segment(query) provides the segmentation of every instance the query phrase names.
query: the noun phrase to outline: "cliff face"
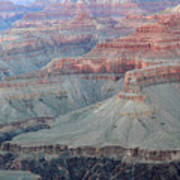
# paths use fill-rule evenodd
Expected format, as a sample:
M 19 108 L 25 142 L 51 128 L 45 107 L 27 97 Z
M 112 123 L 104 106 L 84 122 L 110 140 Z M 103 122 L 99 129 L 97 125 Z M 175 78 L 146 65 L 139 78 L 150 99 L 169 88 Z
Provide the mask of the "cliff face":
M 110 178 L 115 179 L 131 179 L 133 178 L 139 180 L 143 178 L 149 180 L 153 178 L 163 179 L 167 180 L 171 179 L 175 179 L 175 180 L 179 179 L 178 170 L 179 172 L 179 162 L 152 164 L 154 163 L 138 163 L 134 164 L 133 162 L 125 162 L 122 157 L 118 160 L 102 157 L 98 158 L 86 157 L 84 156 L 80 157 L 72 156 L 67 154 L 54 158 L 46 158 L 44 155 L 38 158 L 28 157 L 23 160 L 14 155 L 10 153 L 5 155 L 1 155 L 0 160 L 1 158 L 1 168 L 11 169 L 16 170 L 27 170 L 32 172 L 40 176 L 43 180 L 54 179 L 56 180 L 63 179 L 67 180 L 72 179 L 96 179 L 101 178 L 106 180 Z M 7 165 L 12 163 L 12 166 Z
M 131 16 L 126 18 L 130 20 L 139 18 L 144 21 L 156 22 L 138 27 L 135 33 L 126 37 L 121 38 L 97 44 L 95 48 L 86 55 L 79 58 L 57 58 L 47 65 L 42 70 L 29 74 L 6 79 L 0 84 L 0 89 L 3 101 L 8 104 L 5 110 L 7 110 L 16 104 L 19 99 L 22 103 L 21 109 L 15 108 L 12 114 L 8 114 L 9 121 L 15 112 L 17 118 L 27 117 L 35 117 L 30 114 L 34 111 L 37 116 L 43 116 L 36 107 L 42 105 L 47 111 L 46 115 L 53 116 L 57 116 L 62 113 L 63 114 L 88 104 L 88 105 L 97 101 L 91 95 L 98 100 L 106 98 L 115 93 L 119 88 L 118 83 L 124 73 L 126 72 L 123 87 L 123 91 L 118 94 L 119 99 L 143 101 L 147 98 L 141 91 L 141 87 L 156 84 L 179 81 L 179 63 L 177 57 L 179 57 L 179 19 L 179 15 L 157 15 L 145 17 Z M 1 53 L 4 61 L 9 65 L 13 65 L 15 73 L 17 68 L 23 65 L 17 64 L 23 58 L 22 54 L 26 54 L 26 59 L 29 62 L 23 66 L 29 66 L 29 63 L 37 65 L 36 69 L 41 67 L 46 63 L 40 57 L 45 57 L 49 61 L 52 52 L 59 54 L 59 51 L 69 53 L 71 46 L 75 52 L 75 48 L 87 50 L 89 44 L 93 43 L 94 35 L 65 35 L 57 32 L 54 27 L 49 28 L 41 30 L 38 24 L 33 33 L 26 30 L 20 31 L 20 26 L 14 33 L 14 29 L 10 32 L 11 36 L 4 37 L 1 41 L 8 45 L 3 47 Z M 82 27 L 91 27 L 95 30 L 98 20 L 87 14 L 80 14 L 74 19 L 68 22 L 65 27 L 66 31 L 68 26 L 82 32 Z M 70 80 L 78 82 L 80 88 L 74 88 L 66 82 L 67 78 L 70 74 L 75 76 Z M 67 103 L 67 108 L 62 108 L 61 113 L 57 113 L 57 109 L 54 102 L 60 107 Z M 93 85 L 89 84 L 96 80 L 98 89 L 97 91 L 93 91 Z M 51 104 L 51 108 L 47 107 L 48 99 L 49 95 L 54 100 Z M 21 112 L 24 108 L 24 104 L 28 110 L 25 117 Z M 19 41 L 19 36 L 25 38 L 24 42 Z M 118 24 L 110 20 L 108 24 Z M 90 91 L 88 91 L 82 83 L 86 84 Z M 113 82 L 113 88 L 110 88 L 110 81 Z M 105 88 L 107 91 L 103 93 L 101 88 Z M 2 118 L 7 114 L 2 112 Z M 80 25 L 76 25 L 76 22 L 80 22 Z M 48 35 L 44 37 L 48 30 Z M 79 104 L 74 103 L 78 100 Z M 2 69 L 4 73 L 7 71 Z M 108 80 L 106 84 L 104 80 Z M 26 69 L 21 70 L 26 71 Z
M 152 151 L 143 149 L 135 148 L 127 149 L 129 148 L 124 148 L 120 146 L 106 146 L 99 148 L 91 146 L 77 147 L 72 148 L 65 145 L 60 145 L 58 144 L 54 145 L 30 146 L 25 146 L 16 144 L 8 143 L 3 143 L 0 147 L 2 151 L 5 151 L 11 153 L 29 153 L 27 154 L 36 153 L 40 153 L 54 155 L 63 156 L 63 154 L 67 154 L 70 156 L 80 157 L 99 158 L 103 157 L 117 159 L 121 159 L 122 157 L 129 160 L 134 161 L 138 160 L 136 161 L 142 162 L 140 161 L 148 162 L 157 161 L 155 162 L 161 163 L 166 161 L 167 162 L 179 161 L 180 157 L 180 151 L 178 150 L 170 150 L 162 151 L 154 150 Z
M 32 143 L 34 147 L 39 147 L 40 138 L 42 142 L 42 146 L 49 144 L 57 145 L 58 144 L 70 145 L 74 147 L 81 146 L 96 146 L 94 147 L 113 145 L 131 148 L 138 147 L 141 149 L 155 150 L 159 151 L 162 150 L 166 151 L 171 150 L 179 151 L 179 135 L 178 131 L 179 127 L 179 115 L 178 111 L 179 103 L 179 93 L 178 82 L 174 80 L 174 76 L 171 82 L 167 75 L 163 79 L 158 79 L 156 83 L 150 80 L 146 82 L 146 86 L 140 86 L 136 84 L 132 86 L 124 86 L 120 93 L 100 103 L 56 118 L 56 122 L 51 129 L 16 137 L 13 139 L 12 144 L 19 144 L 19 146 L 28 146 Z M 71 136 L 72 132 L 75 136 Z M 62 135 L 66 133 L 66 137 Z M 171 109 L 169 106 L 171 103 Z
M 152 18 L 156 19 L 157 17 L 158 21 L 156 24 L 152 24 L 144 25 L 138 28 L 137 27 L 136 33 L 135 33 L 131 36 L 126 38 L 122 38 L 109 43 L 104 43 L 97 45 L 97 49 L 94 49 L 94 54 L 100 52 L 101 57 L 102 56 L 107 56 L 110 50 L 114 52 L 110 53 L 111 57 L 113 55 L 119 57 L 125 56 L 130 57 L 138 57 L 140 53 L 142 57 L 147 57 L 153 59 L 159 57 L 163 58 L 170 57 L 168 58 L 179 56 L 179 35 L 178 31 L 179 21 L 179 15 L 174 15 L 172 16 L 152 17 Z M 90 54 L 91 57 L 93 54 L 93 50 Z
M 41 12 L 28 14 L 11 29 L 0 38 L 0 69 L 3 80 L 0 84 L 0 129 L 0 148 L 2 152 L 0 156 L 0 169 L 29 171 L 40 176 L 43 180 L 56 179 L 163 179 L 179 179 L 180 143 L 179 126 L 180 88 L 180 65 L 179 61 L 180 53 L 180 18 L 179 14 L 168 14 L 145 16 L 140 15 L 146 11 L 141 11 L 138 5 L 131 2 L 125 3 L 114 1 L 109 6 L 107 1 L 102 3 L 92 3 L 81 1 L 74 3 L 69 1 L 62 4 L 53 0 L 44 2 L 48 7 Z M 133 30 L 136 29 L 133 34 L 118 38 Z M 158 2 L 157 8 L 162 8 L 162 2 Z M 114 16 L 128 15 L 122 19 Z M 131 14 L 137 10 L 137 15 Z M 112 14 L 111 18 L 104 17 Z M 153 10 L 147 8 L 148 13 Z M 67 16 L 66 22 L 62 19 Z
M 159 65 L 151 66 L 147 68 L 143 68 L 142 70 L 136 70 L 127 72 L 125 76 L 124 82 L 124 86 L 127 86 L 132 85 L 132 87 L 136 85 L 143 86 L 159 83 L 163 83 L 177 81 L 177 82 L 180 81 L 180 64 L 161 64 Z M 132 90 L 134 88 L 129 88 L 129 90 Z
M 115 94 L 119 91 L 121 85 L 117 81 L 123 75 L 103 74 L 95 75 L 91 74 L 63 75 L 57 72 L 50 73 L 44 72 L 34 72 L 30 74 L 18 76 L 10 78 L 6 78 L 6 80 L 0 83 L 1 103 L 6 104 L 0 113 L 1 113 L 1 123 L 6 122 L 4 121 L 11 122 L 17 119 L 20 121 L 29 118 L 37 117 L 46 115 L 56 117 L 60 115 L 60 114 L 64 114 L 76 109 L 83 107 L 104 99 L 111 96 Z
M 0 60 L 3 68 L 8 70 L 9 74 L 4 74 L 4 76 L 20 74 L 21 73 L 30 72 L 34 70 L 38 70 L 48 63 L 52 58 L 59 56 L 74 56 L 81 55 L 89 51 L 93 47 L 96 42 L 93 36 L 89 35 L 65 35 L 59 33 L 55 30 L 50 30 L 45 39 L 46 30 L 38 31 L 38 29 L 33 33 L 25 30 L 23 33 L 20 29 L 20 33 L 22 34 L 18 34 L 18 30 L 13 30 L 7 35 L 1 37 L 0 47 L 0 52 L 1 56 Z
M 52 76 L 59 75 L 72 75 L 76 76 L 84 74 L 94 74 L 97 78 L 99 74 L 109 74 L 113 73 L 118 75 L 114 80 L 118 84 L 119 74 L 125 74 L 124 81 L 121 91 L 111 98 L 102 103 L 79 110 L 56 119 L 56 125 L 51 129 L 43 132 L 43 137 L 41 131 L 22 136 L 18 136 L 12 140 L 12 147 L 14 143 L 18 148 L 24 145 L 27 145 L 29 136 L 35 147 L 38 147 L 39 141 L 37 137 L 43 139 L 43 146 L 52 142 L 59 143 L 66 145 L 81 146 L 88 145 L 92 146 L 119 145 L 130 148 L 139 147 L 142 149 L 163 150 L 169 149 L 178 151 L 179 147 L 178 139 L 179 137 L 178 131 L 179 125 L 178 121 L 179 117 L 178 111 L 179 103 L 179 94 L 178 84 L 180 80 L 179 53 L 179 15 L 159 15 L 145 17 L 157 22 L 153 24 L 147 24 L 137 28 L 136 32 L 129 36 L 111 41 L 100 43 L 90 52 L 86 55 L 80 58 L 70 58 L 56 59 L 46 66 L 43 70 L 38 72 L 37 74 L 38 78 L 46 77 L 45 74 L 47 74 L 47 80 Z M 23 87 L 22 81 L 16 85 L 10 80 L 1 85 L 2 89 L 8 87 Z M 51 131 L 60 133 L 49 136 Z M 29 78 L 21 76 L 18 80 Z M 71 133 L 76 134 L 71 140 Z M 64 138 L 63 134 L 67 134 L 67 138 Z M 89 126 L 89 121 L 91 121 L 92 127 Z M 17 83 L 18 78 L 13 80 Z M 33 79 L 37 77 L 28 76 Z M 44 84 L 50 81 L 43 81 Z M 171 110 L 168 108 L 171 103 Z M 37 87 L 36 80 L 34 86 Z M 164 94 L 160 94 L 163 89 Z M 164 137 L 159 135 L 164 133 Z M 163 115 L 165 111 L 167 116 Z M 83 129 L 79 127 L 83 125 Z M 89 135 L 93 132 L 93 136 Z
M 19 21 L 15 23 L 12 29 L 0 38 L 1 46 L 0 51 L 2 68 L 7 68 L 7 70 L 2 72 L 1 78 L 8 75 L 14 75 L 40 69 L 52 59 L 57 57 L 78 56 L 83 55 L 93 48 L 97 41 L 109 40 L 119 36 L 123 36 L 133 31 L 138 26 L 145 22 L 150 22 L 155 20 L 153 19 L 142 17 L 137 20 L 135 17 L 132 21 L 132 15 L 124 19 L 118 18 L 116 12 L 122 12 L 123 16 L 135 13 L 129 11 L 133 10 L 138 11 L 140 16 L 142 14 L 135 3 L 121 3 L 110 8 L 106 5 L 97 5 L 97 7 L 93 5 L 68 3 L 62 4 L 57 2 L 56 4 L 51 3 L 43 11 L 30 13 L 24 12 L 25 16 Z M 112 18 L 105 18 L 106 14 L 101 13 L 101 11 L 112 14 Z M 100 13 L 103 17 L 99 18 L 96 14 Z M 65 17 L 68 21 L 63 21 Z M 99 12 L 91 12 L 96 10 Z M 74 33 L 72 36 L 72 28 Z M 26 63 L 24 63 L 24 59 L 26 59 Z M 114 12 L 107 12 L 112 10 Z M 142 46 L 140 44 L 137 48 Z M 148 47 L 148 44 L 144 45 Z M 102 44 L 98 46 L 103 46 Z
M 78 44 L 80 46 L 84 44 L 87 44 L 91 42 L 91 39 L 93 42 L 93 40 L 92 36 L 70 36 L 67 38 L 62 35 L 59 34 L 53 35 L 46 39 L 35 39 L 35 37 L 33 38 L 25 39 L 25 41 L 21 43 L 22 42 L 18 43 L 14 42 L 13 44 L 8 44 L 8 46 L 4 47 L 5 52 L 6 53 L 4 56 L 4 60 L 7 61 L 12 60 L 7 58 L 12 56 L 12 55 L 16 56 L 18 54 L 22 54 L 35 53 L 41 51 L 42 51 L 53 48 L 53 47 L 57 46 L 57 48 L 64 45 L 65 46 L 74 46 Z M 3 53 L 5 53 L 4 52 L 0 52 Z
M 1 57 L 0 60 L 2 68 L 6 68 L 8 70 L 1 72 L 4 74 L 0 77 L 11 75 L 15 75 L 28 72 L 39 69 L 46 65 L 52 59 L 57 57 L 80 56 L 90 51 L 98 41 L 102 40 L 111 39 L 121 34 L 125 35 L 132 30 L 132 27 L 128 27 L 124 25 L 122 29 L 119 28 L 120 22 L 115 20 L 111 18 L 103 18 L 98 19 L 92 16 L 87 12 L 78 13 L 78 15 L 73 18 L 66 21 L 62 21 L 61 17 L 58 13 L 62 11 L 52 11 L 53 16 L 52 17 L 48 14 L 52 12 L 48 10 L 46 15 L 46 11 L 35 13 L 28 14 L 21 20 L 14 24 L 14 28 L 0 36 L 0 53 Z
M 48 72 L 54 71 L 58 71 L 62 73 L 120 73 L 124 73 L 129 70 L 142 68 L 147 67 L 151 65 L 159 64 L 169 62 L 176 62 L 180 54 L 179 47 L 180 43 L 179 30 L 178 31 L 180 15 L 163 15 L 159 16 L 154 16 L 144 18 L 152 21 L 156 21 L 156 23 L 144 25 L 137 28 L 134 34 L 126 37 L 107 42 L 97 44 L 95 48 L 82 58 L 74 59 L 60 59 L 50 63 L 47 67 Z M 139 18 L 138 17 L 130 17 L 126 17 L 129 19 Z M 159 58 L 161 60 L 155 60 Z

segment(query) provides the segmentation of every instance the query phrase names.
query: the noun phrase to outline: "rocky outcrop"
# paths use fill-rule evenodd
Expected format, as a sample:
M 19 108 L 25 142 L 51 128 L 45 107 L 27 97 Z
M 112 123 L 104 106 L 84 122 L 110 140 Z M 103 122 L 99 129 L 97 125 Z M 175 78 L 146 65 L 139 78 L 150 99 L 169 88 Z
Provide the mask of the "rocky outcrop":
M 152 60 L 150 61 L 139 60 L 135 58 L 133 59 L 119 58 L 115 58 L 111 60 L 104 58 L 88 58 L 84 57 L 86 58 L 72 59 L 61 59 L 59 60 L 57 59 L 46 67 L 45 69 L 48 73 L 52 73 L 54 72 L 62 74 L 67 74 L 94 73 L 116 73 L 114 74 L 124 73 L 130 70 L 144 68 L 153 65 L 161 63 L 162 62 L 157 62 Z
M 147 162 L 156 161 L 160 161 L 158 162 L 165 161 L 178 161 L 180 157 L 180 150 L 152 150 L 136 148 L 126 148 L 119 146 L 110 146 L 98 147 L 90 146 L 72 147 L 65 145 L 55 144 L 57 145 L 27 145 L 13 144 L 13 142 L 5 142 L 10 140 L 14 137 L 22 133 L 33 131 L 37 131 L 35 129 L 41 125 L 48 125 L 43 128 L 50 128 L 50 124 L 55 120 L 51 117 L 38 117 L 40 118 L 28 119 L 23 122 L 15 122 L 0 126 L 1 140 L 1 145 L 0 147 L 2 151 L 7 151 L 13 153 L 29 153 L 39 153 L 52 154 L 50 155 L 56 154 L 60 155 L 67 154 L 70 156 L 81 157 L 83 156 L 93 158 L 100 158 L 102 157 L 119 159 L 123 157 L 134 160 L 149 161 Z M 133 100 L 141 100 L 145 97 L 139 96 L 138 99 L 136 96 Z M 121 98 L 122 94 L 118 96 Z
M 41 155 L 41 157 L 27 157 L 23 159 L 19 158 L 12 153 L 8 153 L 0 156 L 0 165 L 1 169 L 5 168 L 9 170 L 18 170 L 29 171 L 40 176 L 41 176 L 42 180 L 47 180 L 52 179 L 56 180 L 63 179 L 67 180 L 72 179 L 99 179 L 101 178 L 107 180 L 110 178 L 115 179 L 131 179 L 133 178 L 139 180 L 142 178 L 149 180 L 153 178 L 159 178 L 167 180 L 172 179 L 178 179 L 179 177 L 178 173 L 179 169 L 179 161 L 168 163 L 163 163 L 165 162 L 155 164 L 151 163 L 143 163 L 145 162 L 133 163 L 131 160 L 127 161 L 122 158 L 118 159 L 119 160 L 105 157 L 100 157 L 98 158 L 82 156 L 80 157 L 67 154 L 57 157 L 48 157 Z M 12 164 L 11 166 L 8 164 Z
M 47 71 L 50 72 L 60 72 L 66 74 L 79 73 L 123 73 L 127 71 L 127 70 L 134 69 L 134 67 L 136 64 L 136 60 L 132 61 L 127 61 L 122 59 L 114 61 L 109 61 L 106 59 L 100 59 L 94 58 L 96 59 L 89 59 L 86 58 L 82 59 L 62 59 L 58 61 L 58 60 L 49 67 L 47 67 Z
M 130 71 L 126 73 L 124 81 L 124 89 L 126 92 L 128 88 L 128 86 L 130 91 L 133 91 L 133 87 L 137 86 L 141 86 L 141 87 L 145 86 L 156 85 L 154 84 L 173 82 L 179 82 L 180 80 L 180 64 L 159 64 L 161 65 L 152 66 L 139 70 Z
M 178 150 L 174 150 L 158 151 L 156 150 L 152 151 L 143 149 L 135 148 L 128 149 L 120 146 L 111 146 L 103 147 L 99 148 L 91 146 L 87 147 L 74 147 L 76 148 L 69 147 L 65 145 L 54 145 L 34 146 L 26 146 L 10 143 L 4 143 L 2 144 L 1 145 L 1 150 L 6 151 L 13 153 L 38 153 L 57 154 L 61 155 L 62 154 L 67 153 L 72 156 L 75 156 L 79 157 L 83 156 L 90 157 L 97 157 L 95 158 L 102 157 L 106 157 L 118 159 L 122 157 L 124 157 L 129 158 L 134 160 L 157 161 L 175 161 L 179 160 L 180 156 L 180 151 Z
M 144 101 L 146 98 L 146 96 L 142 94 L 141 93 L 143 87 L 152 86 L 156 85 L 157 84 L 165 83 L 180 82 L 180 65 L 179 63 L 177 64 L 162 64 L 158 65 L 150 66 L 149 67 L 137 70 L 137 69 L 132 71 L 128 71 L 125 75 L 123 87 L 123 91 L 118 94 L 118 97 L 122 99 Z
M 146 97 L 145 95 L 134 93 L 130 92 L 132 93 L 123 92 L 119 92 L 117 96 L 118 98 L 126 100 L 141 101 L 145 101 Z M 131 91 L 133 91 L 132 89 Z

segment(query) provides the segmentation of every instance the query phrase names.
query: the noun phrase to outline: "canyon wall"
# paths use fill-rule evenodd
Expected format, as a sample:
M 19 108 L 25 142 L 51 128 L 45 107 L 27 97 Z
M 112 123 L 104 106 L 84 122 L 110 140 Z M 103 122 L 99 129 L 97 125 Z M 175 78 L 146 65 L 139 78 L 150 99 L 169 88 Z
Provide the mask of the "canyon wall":
M 73 179 L 100 179 L 108 180 L 109 178 L 116 179 L 134 179 L 141 180 L 142 178 L 148 180 L 155 179 L 159 179 L 159 178 L 167 180 L 172 179 L 179 179 L 178 172 L 180 168 L 179 165 L 179 161 L 175 162 L 167 163 L 163 163 L 165 162 L 155 164 L 151 163 L 145 164 L 147 163 L 139 163 L 133 164 L 133 162 L 125 162 L 122 157 L 118 160 L 103 157 L 99 158 L 87 157 L 83 156 L 79 157 L 67 155 L 67 154 L 63 156 L 59 156 L 55 158 L 48 158 L 42 155 L 39 157 L 34 158 L 30 157 L 30 158 L 19 159 L 17 155 L 10 153 L 0 155 L 0 169 L 5 168 L 9 170 L 18 170 L 29 171 L 40 176 L 42 180 L 47 180 L 51 179 L 56 180 L 62 179 L 66 180 Z
M 174 161 L 179 160 L 180 156 L 180 150 L 168 150 L 164 151 L 158 150 L 149 150 L 137 148 L 126 148 L 119 146 L 112 146 L 96 147 L 92 146 L 76 147 L 69 147 L 71 146 L 57 144 L 53 145 L 27 145 L 29 146 L 24 145 L 14 144 L 11 142 L 5 142 L 10 140 L 21 133 L 22 129 L 24 133 L 32 131 L 36 131 L 36 127 L 43 125 L 47 125 L 40 128 L 49 128 L 54 121 L 54 117 L 37 117 L 39 118 L 28 119 L 22 122 L 14 122 L 2 125 L 0 125 L 1 140 L 0 144 L 0 148 L 2 151 L 14 153 L 31 153 L 35 153 L 56 154 L 60 155 L 61 154 L 67 153 L 71 156 L 82 157 L 80 156 L 91 157 L 103 157 L 116 158 L 116 159 L 127 156 L 131 159 L 135 159 L 149 161 Z
M 65 145 L 54 145 L 34 146 L 25 146 L 16 144 L 8 143 L 4 143 L 2 144 L 1 145 L 1 150 L 10 152 L 15 153 L 15 152 L 22 153 L 38 153 L 57 154 L 61 155 L 59 154 L 67 153 L 74 156 L 98 157 L 104 157 L 115 158 L 117 159 L 121 157 L 125 156 L 135 159 L 143 160 L 148 161 L 174 161 L 179 160 L 180 156 L 180 151 L 178 150 L 173 150 L 159 151 L 155 150 L 153 151 L 142 149 L 137 148 L 131 149 L 125 148 L 118 146 L 109 146 L 100 148 L 92 147 L 94 146 L 84 147 L 74 147 L 76 148 L 69 147 Z
M 138 70 L 136 70 L 130 71 L 125 74 L 124 83 L 124 90 L 126 91 L 129 86 L 129 88 L 130 92 L 132 90 L 133 86 L 139 86 L 143 87 L 144 86 L 148 86 L 162 83 L 175 82 L 179 82 L 180 80 L 180 65 L 179 63 L 175 64 L 170 64 L 170 63 L 168 64 L 163 64 L 152 66 Z

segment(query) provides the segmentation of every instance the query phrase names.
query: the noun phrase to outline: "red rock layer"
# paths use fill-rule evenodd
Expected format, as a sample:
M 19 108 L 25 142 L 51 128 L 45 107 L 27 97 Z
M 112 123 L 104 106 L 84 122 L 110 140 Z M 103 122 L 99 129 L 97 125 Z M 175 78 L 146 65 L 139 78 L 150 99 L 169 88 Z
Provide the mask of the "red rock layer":
M 126 73 L 125 78 L 123 92 L 118 95 L 118 97 L 124 99 L 128 100 L 128 99 L 144 101 L 145 100 L 145 96 L 141 94 L 141 87 L 155 84 L 169 82 L 180 82 L 180 66 L 179 62 L 173 59 L 180 56 L 180 33 L 179 29 L 180 25 L 180 15 L 176 14 L 177 15 L 162 15 L 150 17 L 158 22 L 157 23 L 144 25 L 138 28 L 134 34 L 130 36 L 109 42 L 105 42 L 97 45 L 86 57 L 77 59 L 65 59 L 57 60 L 47 69 L 49 73 L 54 72 L 58 72 L 67 74 L 72 73 Z M 147 58 L 149 60 L 142 60 Z M 127 94 L 129 93 L 136 93 L 134 94 Z M 140 94 L 135 94 L 138 92 Z
M 180 80 L 180 64 L 160 64 L 162 65 L 153 66 L 147 67 L 149 68 L 144 68 L 140 70 L 136 70 L 127 72 L 125 76 L 124 83 L 128 85 L 129 84 L 137 84 L 142 85 L 147 83 L 148 84 L 151 82 L 155 83 L 156 79 L 157 81 L 161 79 L 162 81 L 165 80 L 170 80 L 170 81 L 174 79 L 178 81 Z
M 123 92 L 133 92 L 140 93 L 140 89 L 145 86 L 147 86 L 164 83 L 173 82 L 180 82 L 180 64 L 176 64 L 162 64 L 154 66 L 150 66 L 150 67 L 139 70 L 130 71 L 125 74 L 123 89 Z
M 119 74 L 126 73 L 124 85 L 124 92 L 131 90 L 131 92 L 139 92 L 141 85 L 172 81 L 179 81 L 179 64 L 168 64 L 175 62 L 174 57 L 180 56 L 180 33 L 179 29 L 180 25 L 180 15 L 157 15 L 150 17 L 158 22 L 144 25 L 138 28 L 134 34 L 130 36 L 112 41 L 99 44 L 89 53 L 84 57 L 76 59 L 57 59 L 53 62 L 45 69 L 36 73 L 36 75 L 23 76 L 26 78 L 32 78 L 36 76 L 37 80 L 34 81 L 32 85 L 54 83 L 48 80 L 51 75 L 72 74 L 100 73 L 112 73 Z M 77 37 L 67 39 L 61 36 L 51 34 L 51 39 L 45 42 L 46 46 L 51 46 L 52 42 L 59 45 L 66 43 L 75 44 L 80 40 L 75 38 Z M 31 51 L 37 49 L 41 49 L 41 41 L 37 41 L 34 39 L 28 43 L 24 43 L 20 49 L 15 48 L 14 53 L 24 49 Z M 144 96 L 142 95 L 119 94 L 118 96 L 123 99 L 145 100 Z M 26 83 L 22 83 L 12 84 L 14 83 L 5 82 L 0 84 L 0 88 L 7 87 L 24 87 L 29 85 Z M 71 22 L 74 25 L 77 19 L 82 19 L 82 24 L 86 23 L 81 15 Z M 131 77 L 134 84 L 131 83 L 131 88 L 128 88 Z M 88 37 L 81 37 L 83 41 L 88 41 Z M 135 69 L 142 69 L 130 72 L 125 73 Z M 43 80 L 38 80 L 44 77 L 48 77 Z M 10 46 L 11 52 L 13 47 Z M 167 68 L 171 68 L 168 72 Z M 18 80 L 18 77 L 14 78 Z
M 110 60 L 103 58 L 96 58 L 92 59 L 84 58 L 81 58 L 77 59 L 64 59 L 56 60 L 53 64 L 53 65 L 48 68 L 47 69 L 47 70 L 49 73 L 54 72 L 60 72 L 65 74 L 78 73 L 78 74 L 83 73 L 124 73 L 130 70 L 143 68 L 146 67 L 151 66 L 149 65 L 159 64 L 159 62 L 151 61 L 142 61 L 135 59 L 122 59 L 124 58 L 118 59 Z
M 170 81 L 176 80 L 179 81 L 179 76 L 175 69 L 177 65 L 173 65 L 171 69 L 176 72 L 173 74 L 158 74 L 157 71 L 165 72 L 166 66 L 154 66 L 154 65 L 174 62 L 173 57 L 180 57 L 180 15 L 174 15 L 155 15 L 151 17 L 145 17 L 153 20 L 157 23 L 144 25 L 136 29 L 135 33 L 127 37 L 113 40 L 114 41 L 100 43 L 89 53 L 84 57 L 76 59 L 60 59 L 55 61 L 45 69 L 37 73 L 39 77 L 41 77 L 52 74 L 71 74 L 75 73 L 79 74 L 88 73 L 115 73 L 119 74 L 136 69 L 144 69 L 132 72 L 132 77 L 135 84 L 131 83 L 132 91 L 133 92 L 139 91 L 139 85 L 145 83 L 147 84 L 160 82 L 169 80 Z M 89 36 L 75 37 L 65 38 L 61 35 L 51 33 L 53 34 L 43 42 L 36 39 L 31 39 L 27 42 L 21 43 L 20 47 L 8 46 L 7 54 L 13 54 L 20 53 L 23 51 L 30 52 L 42 49 L 44 45 L 53 47 L 53 44 L 60 45 L 64 43 L 75 44 L 80 42 L 88 41 Z M 87 19 L 92 25 L 94 20 L 88 14 L 86 19 L 82 13 L 71 22 L 72 26 L 77 24 L 80 19 L 80 23 L 86 26 L 89 24 L 84 20 Z M 6 82 L 0 84 L 1 87 L 24 87 L 28 84 L 11 84 Z M 127 87 L 131 72 L 126 74 L 124 88 L 124 92 Z M 45 80 L 33 81 L 38 84 L 49 83 L 48 78 Z M 136 99 L 135 96 L 131 97 L 130 95 L 126 96 L 118 95 L 122 98 L 123 97 L 127 99 L 130 97 Z M 136 96 L 142 100 L 144 96 Z M 146 71 L 150 71 L 149 76 L 148 76 Z M 138 78 L 136 72 L 140 74 Z M 167 64 L 168 67 L 172 65 Z
M 180 25 L 180 15 L 176 14 L 177 15 L 171 15 L 168 16 L 166 15 L 148 17 L 157 23 L 147 24 L 142 26 L 136 29 L 136 32 L 130 36 L 124 38 L 116 39 L 113 41 L 109 42 L 105 42 L 97 45 L 96 48 L 91 51 L 88 55 L 89 56 L 105 56 L 107 57 L 111 55 L 113 57 L 126 57 L 128 60 L 128 57 L 133 58 L 131 57 L 150 58 L 170 58 L 180 56 L 180 33 L 179 29 Z
M 40 51 L 42 54 L 42 51 L 48 48 L 52 48 L 61 46 L 62 45 L 75 45 L 83 43 L 87 43 L 93 39 L 94 38 L 90 35 L 78 35 L 66 37 L 60 34 L 53 34 L 53 33 L 48 36 L 47 35 L 47 39 L 40 38 L 36 38 L 30 37 L 23 40 L 25 41 L 17 42 L 9 43 L 9 44 L 4 46 L 4 49 L 0 51 L 0 53 L 4 59 L 8 61 L 9 59 L 13 59 L 8 56 L 10 56 L 20 54 L 27 54 L 32 52 L 35 53 Z M 35 56 L 37 55 L 39 54 L 35 54 Z
M 122 91 L 124 92 L 119 92 L 117 96 L 119 99 L 127 100 L 140 101 L 144 101 L 146 98 L 147 97 L 141 94 L 137 94 L 129 93 Z

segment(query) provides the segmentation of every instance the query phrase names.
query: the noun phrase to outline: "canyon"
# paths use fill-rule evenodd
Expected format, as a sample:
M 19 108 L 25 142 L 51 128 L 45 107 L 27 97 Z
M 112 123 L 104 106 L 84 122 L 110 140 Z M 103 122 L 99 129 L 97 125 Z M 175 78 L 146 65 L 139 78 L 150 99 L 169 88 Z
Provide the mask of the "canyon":
M 36 8 L 36 12 L 27 12 L 7 30 L 0 33 L 0 177 L 8 179 L 19 177 L 36 180 L 83 179 L 133 179 L 137 180 L 146 179 L 178 180 L 180 176 L 180 122 L 180 96 L 180 18 L 178 1 L 122 1 L 84 1 L 38 1 L 28 6 L 28 8 Z

